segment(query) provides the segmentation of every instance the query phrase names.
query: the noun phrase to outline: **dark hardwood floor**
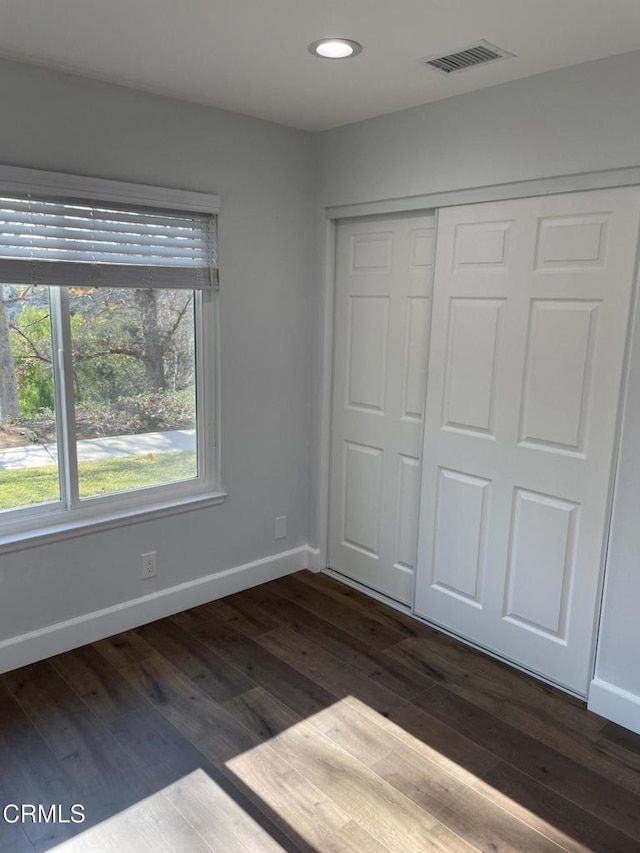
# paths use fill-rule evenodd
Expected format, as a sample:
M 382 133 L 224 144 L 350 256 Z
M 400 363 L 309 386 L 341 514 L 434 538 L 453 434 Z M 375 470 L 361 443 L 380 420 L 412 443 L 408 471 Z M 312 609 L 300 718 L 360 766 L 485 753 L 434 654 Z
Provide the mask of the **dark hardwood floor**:
M 606 853 L 640 852 L 640 738 L 586 711 L 583 704 L 325 576 L 300 573 L 0 676 L 0 804 L 59 804 L 65 817 L 73 803 L 85 806 L 86 823 L 0 823 L 0 853 L 44 851 L 127 853 L 270 853 L 283 850 L 325 853 L 363 853 L 596 851 Z

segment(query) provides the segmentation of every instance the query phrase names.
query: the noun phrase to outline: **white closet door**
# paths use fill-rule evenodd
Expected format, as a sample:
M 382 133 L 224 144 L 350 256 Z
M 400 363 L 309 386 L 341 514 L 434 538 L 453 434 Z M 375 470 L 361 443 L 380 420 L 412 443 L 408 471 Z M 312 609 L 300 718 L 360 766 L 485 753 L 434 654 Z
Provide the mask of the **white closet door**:
M 343 221 L 338 227 L 337 241 L 330 520 L 330 567 L 404 603 L 413 602 L 419 494 L 419 461 L 426 380 L 434 250 L 434 216 L 406 216 Z
M 416 612 L 577 692 L 586 694 L 594 636 L 595 617 L 606 536 L 617 418 L 639 229 L 640 190 L 628 188 L 448 208 L 439 212 L 435 286 L 423 458 Z

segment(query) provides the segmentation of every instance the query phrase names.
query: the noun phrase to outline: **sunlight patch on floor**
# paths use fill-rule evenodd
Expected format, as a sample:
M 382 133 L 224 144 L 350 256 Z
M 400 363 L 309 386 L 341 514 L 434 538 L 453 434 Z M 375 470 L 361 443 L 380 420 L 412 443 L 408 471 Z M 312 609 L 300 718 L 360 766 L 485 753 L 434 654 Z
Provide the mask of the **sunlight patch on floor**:
M 258 850 L 273 853 L 283 850 L 252 817 L 203 770 L 198 769 L 140 802 L 53 848 L 54 853 L 101 853 L 116 850 L 120 853 L 148 853 L 152 851 L 171 851 L 177 853 L 211 853 L 211 848 L 232 851 Z
M 458 831 L 468 842 L 477 833 L 478 849 L 485 849 L 486 840 L 497 839 L 508 846 L 510 833 L 542 833 L 553 842 L 576 850 L 576 840 L 527 807 L 483 781 L 483 775 L 501 763 L 496 757 L 467 741 L 466 749 L 472 749 L 477 767 L 463 765 L 445 753 L 458 754 L 463 737 L 436 720 L 426 720 L 416 736 L 354 696 L 347 696 L 321 711 L 281 730 L 266 742 L 226 762 L 225 766 L 316 851 L 331 849 L 335 838 L 358 831 L 375 839 L 391 833 L 400 850 L 414 850 L 428 837 L 435 849 L 446 850 Z M 265 709 L 256 693 L 256 715 L 262 717 Z

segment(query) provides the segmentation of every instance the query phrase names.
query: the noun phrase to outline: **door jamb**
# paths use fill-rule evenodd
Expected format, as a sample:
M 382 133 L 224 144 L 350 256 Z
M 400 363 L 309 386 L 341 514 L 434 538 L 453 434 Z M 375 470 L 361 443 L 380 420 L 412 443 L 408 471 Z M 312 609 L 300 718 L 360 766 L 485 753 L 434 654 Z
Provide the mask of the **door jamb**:
M 316 531 L 319 554 L 317 570 L 321 571 L 329 567 L 329 516 L 332 404 L 334 325 L 335 285 L 336 241 L 338 216 L 326 216 L 325 226 L 323 264 L 322 358 L 319 450 L 317 464 Z

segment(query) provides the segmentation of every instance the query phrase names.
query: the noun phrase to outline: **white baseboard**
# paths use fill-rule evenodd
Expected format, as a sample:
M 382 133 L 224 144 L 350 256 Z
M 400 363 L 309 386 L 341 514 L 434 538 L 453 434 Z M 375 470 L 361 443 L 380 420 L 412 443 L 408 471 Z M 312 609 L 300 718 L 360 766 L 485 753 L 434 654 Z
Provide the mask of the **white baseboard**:
M 315 551 L 306 546 L 294 549 L 162 590 L 72 619 L 5 640 L 0 642 L 0 674 L 147 623 L 303 569 L 312 567 Z
M 640 734 L 640 696 L 621 689 L 605 681 L 596 678 L 591 683 L 589 691 L 587 706 L 589 710 L 639 734 Z
M 323 570 L 324 566 L 321 565 L 321 554 L 320 549 L 307 546 L 308 558 L 308 563 L 307 568 L 311 571 L 317 573 Z

